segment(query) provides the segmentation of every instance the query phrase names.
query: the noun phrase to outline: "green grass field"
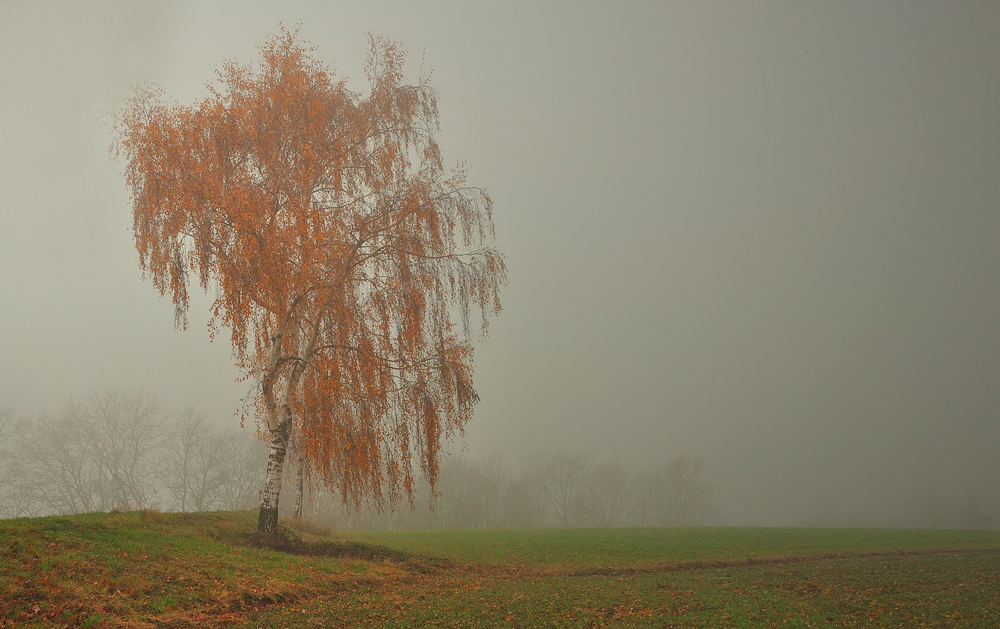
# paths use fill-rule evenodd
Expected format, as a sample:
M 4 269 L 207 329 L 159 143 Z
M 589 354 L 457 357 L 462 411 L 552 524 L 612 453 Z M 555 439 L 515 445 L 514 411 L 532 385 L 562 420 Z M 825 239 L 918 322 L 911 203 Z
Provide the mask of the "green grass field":
M 362 532 L 340 533 L 302 527 L 265 540 L 253 533 L 254 513 L 167 514 L 140 512 L 0 521 L 0 627 L 449 627 L 1000 627 L 1000 532 L 821 529 L 612 529 Z

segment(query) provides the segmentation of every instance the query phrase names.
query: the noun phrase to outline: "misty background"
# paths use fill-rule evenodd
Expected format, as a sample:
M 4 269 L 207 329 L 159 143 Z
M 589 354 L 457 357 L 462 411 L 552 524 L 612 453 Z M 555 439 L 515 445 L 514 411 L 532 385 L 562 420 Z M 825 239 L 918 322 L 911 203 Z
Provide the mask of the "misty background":
M 400 41 L 409 52 L 408 77 L 431 70 L 441 91 L 441 144 L 447 164 L 467 160 L 470 184 L 486 187 L 496 203 L 495 222 L 511 275 L 502 313 L 477 351 L 476 383 L 482 400 L 463 440 L 449 446 L 455 457 L 502 456 L 513 463 L 540 450 L 581 453 L 640 472 L 681 456 L 703 457 L 723 524 L 795 525 L 821 512 L 834 524 L 873 526 L 914 522 L 919 505 L 935 497 L 960 503 L 973 494 L 1000 506 L 1000 79 L 1000 5 L 986 2 L 696 3 L 356 3 L 152 2 L 35 3 L 0 0 L 0 348 L 0 403 L 22 416 L 58 412 L 68 401 L 112 388 L 150 391 L 176 412 L 190 406 L 227 428 L 250 383 L 237 383 L 227 336 L 207 340 L 208 297 L 193 295 L 190 331 L 174 331 L 172 305 L 141 277 L 131 235 L 131 213 L 121 165 L 108 155 L 111 117 L 137 81 L 151 80 L 183 104 L 202 97 L 222 61 L 256 62 L 258 46 L 284 22 L 317 48 L 315 54 L 362 92 L 367 29 Z

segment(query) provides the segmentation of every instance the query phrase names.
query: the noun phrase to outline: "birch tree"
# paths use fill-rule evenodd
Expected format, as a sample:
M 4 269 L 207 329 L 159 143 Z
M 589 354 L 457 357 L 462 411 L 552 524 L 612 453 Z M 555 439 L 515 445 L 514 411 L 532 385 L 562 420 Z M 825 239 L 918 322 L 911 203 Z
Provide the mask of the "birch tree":
M 372 35 L 365 72 L 371 89 L 365 96 L 350 91 L 291 33 L 283 31 L 264 42 L 258 67 L 224 63 L 208 97 L 189 106 L 166 103 L 157 87 L 141 86 L 120 116 L 116 149 L 126 161 L 125 178 L 132 195 L 134 237 L 142 269 L 161 293 L 172 295 L 177 326 L 186 327 L 191 280 L 216 293 L 210 324 L 213 333 L 228 327 L 237 365 L 258 384 L 252 404 L 270 446 L 267 477 L 261 496 L 258 529 L 275 531 L 288 442 L 293 430 L 300 432 L 308 467 L 352 502 L 412 497 L 416 473 L 436 484 L 441 441 L 461 433 L 479 399 L 473 384 L 473 339 L 486 333 L 488 318 L 500 312 L 499 291 L 506 278 L 505 262 L 493 243 L 492 201 L 484 189 L 468 186 L 463 165 L 446 172 L 438 141 L 438 95 L 425 78 L 413 85 L 403 82 L 404 51 L 399 44 Z

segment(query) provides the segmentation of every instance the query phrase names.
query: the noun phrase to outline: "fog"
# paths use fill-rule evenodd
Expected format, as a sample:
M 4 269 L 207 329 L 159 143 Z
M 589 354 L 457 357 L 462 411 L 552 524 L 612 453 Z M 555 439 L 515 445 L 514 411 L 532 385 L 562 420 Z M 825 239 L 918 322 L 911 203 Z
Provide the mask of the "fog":
M 285 23 L 316 47 L 316 54 L 361 91 L 367 29 L 399 41 L 408 49 L 410 79 L 430 68 L 441 93 L 441 144 L 446 162 L 467 161 L 471 183 L 488 188 L 510 277 L 502 313 L 477 351 L 477 387 L 483 399 L 463 439 L 448 446 L 455 456 L 517 458 L 537 451 L 576 451 L 638 471 L 682 455 L 704 457 L 723 524 L 794 526 L 821 512 L 838 524 L 868 526 L 910 524 L 917 504 L 937 495 L 960 503 L 971 492 L 1000 507 L 1000 95 L 1000 4 L 967 2 L 711 3 L 355 3 L 147 2 L 43 3 L 0 1 L 0 402 L 21 416 L 56 411 L 68 400 L 109 388 L 146 389 L 176 410 L 189 406 L 228 426 L 249 384 L 237 382 L 227 337 L 208 342 L 208 298 L 193 298 L 188 332 L 173 330 L 173 306 L 142 278 L 132 240 L 130 204 L 119 164 L 109 156 L 110 116 L 138 81 L 151 80 L 183 104 L 200 98 L 223 60 L 256 61 L 256 47 Z

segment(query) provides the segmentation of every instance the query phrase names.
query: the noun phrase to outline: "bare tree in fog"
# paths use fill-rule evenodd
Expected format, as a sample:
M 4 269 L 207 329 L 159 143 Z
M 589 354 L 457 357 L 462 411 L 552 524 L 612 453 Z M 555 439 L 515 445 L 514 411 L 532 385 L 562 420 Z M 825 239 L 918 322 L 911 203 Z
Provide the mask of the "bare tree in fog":
M 500 526 L 507 474 L 502 459 L 498 454 L 481 461 L 471 461 L 463 457 L 454 458 L 445 462 L 441 471 L 440 497 L 435 508 L 441 526 L 448 528 L 486 528 Z
M 204 511 L 216 507 L 223 479 L 222 474 L 224 463 L 223 453 L 226 445 L 223 436 L 209 425 L 204 415 L 187 408 L 173 421 L 165 439 L 164 484 L 173 501 L 171 508 L 181 511 Z
M 70 400 L 56 417 L 46 416 L 23 422 L 16 433 L 10 470 L 18 500 L 17 515 L 62 514 L 103 510 L 144 508 L 152 504 L 159 486 L 156 480 L 165 415 L 156 399 L 146 392 L 113 391 L 94 394 L 84 402 Z
M 14 515 L 33 516 L 57 513 L 63 514 L 98 510 L 104 506 L 100 492 L 95 490 L 99 485 L 95 468 L 92 463 L 94 456 L 93 447 L 79 423 L 62 414 L 58 417 L 44 416 L 24 423 L 16 435 L 17 441 L 11 469 L 19 504 Z
M 6 442 L 10 440 L 14 433 L 14 427 L 15 415 L 13 409 L 8 407 L 0 407 L 0 462 L 7 454 L 5 447 Z
M 222 431 L 212 428 L 204 416 L 189 408 L 171 422 L 156 397 L 146 392 L 113 390 L 95 393 L 83 401 L 69 400 L 56 416 L 27 417 L 15 423 L 13 410 L 0 409 L 0 472 L 7 481 L 0 488 L 0 517 L 35 516 L 157 507 L 189 511 L 221 508 L 232 510 L 249 509 L 259 501 L 259 487 L 264 477 L 267 446 L 249 431 L 233 429 Z
M 543 527 L 550 509 L 547 504 L 547 487 L 549 480 L 547 475 L 545 455 L 540 452 L 522 457 L 518 476 L 511 481 L 505 493 L 505 525 L 518 528 Z
M 671 460 L 655 471 L 642 474 L 636 484 L 636 519 L 639 526 L 689 526 L 709 524 L 715 519 L 714 487 L 704 479 L 705 461 L 703 457 L 694 458 L 687 455 L 681 455 Z
M 7 442 L 11 440 L 15 431 L 15 415 L 13 409 L 8 407 L 0 407 L 0 472 L 8 481 L 0 485 L 0 518 L 8 515 L 11 511 L 13 485 L 9 480 L 14 476 L 9 468 L 11 455 Z
M 594 465 L 585 483 L 582 494 L 585 523 L 592 526 L 609 527 L 625 526 L 629 518 L 632 504 L 632 484 L 628 473 L 620 463 L 600 463 Z
M 713 518 L 715 509 L 713 500 L 714 486 L 707 482 L 704 477 L 706 468 L 704 457 L 693 458 L 687 455 L 682 455 L 667 463 L 662 470 L 670 489 L 668 506 L 671 524 L 678 526 L 686 526 L 709 523 Z
M 574 504 L 579 500 L 578 496 L 591 470 L 590 458 L 585 455 L 577 453 L 569 454 L 562 450 L 549 455 L 545 458 L 546 490 L 546 503 L 552 507 L 554 525 L 565 527 L 574 523 Z
M 84 403 L 69 402 L 62 414 L 78 426 L 89 446 L 95 491 L 100 495 L 104 508 L 127 510 L 141 509 L 149 506 L 156 493 L 155 477 L 160 465 L 158 458 L 165 439 L 164 428 L 167 416 L 158 400 L 150 392 L 111 390 L 94 394 Z
M 544 498 L 542 492 L 534 490 L 534 486 L 530 477 L 523 474 L 511 479 L 505 487 L 503 501 L 504 507 L 502 525 L 511 528 L 533 528 L 542 526 L 542 502 Z
M 232 428 L 223 431 L 221 438 L 223 445 L 220 455 L 221 468 L 220 473 L 219 504 L 223 510 L 242 510 L 252 508 L 259 500 L 259 491 L 266 472 L 266 456 L 268 448 L 264 441 L 256 438 L 248 430 Z

